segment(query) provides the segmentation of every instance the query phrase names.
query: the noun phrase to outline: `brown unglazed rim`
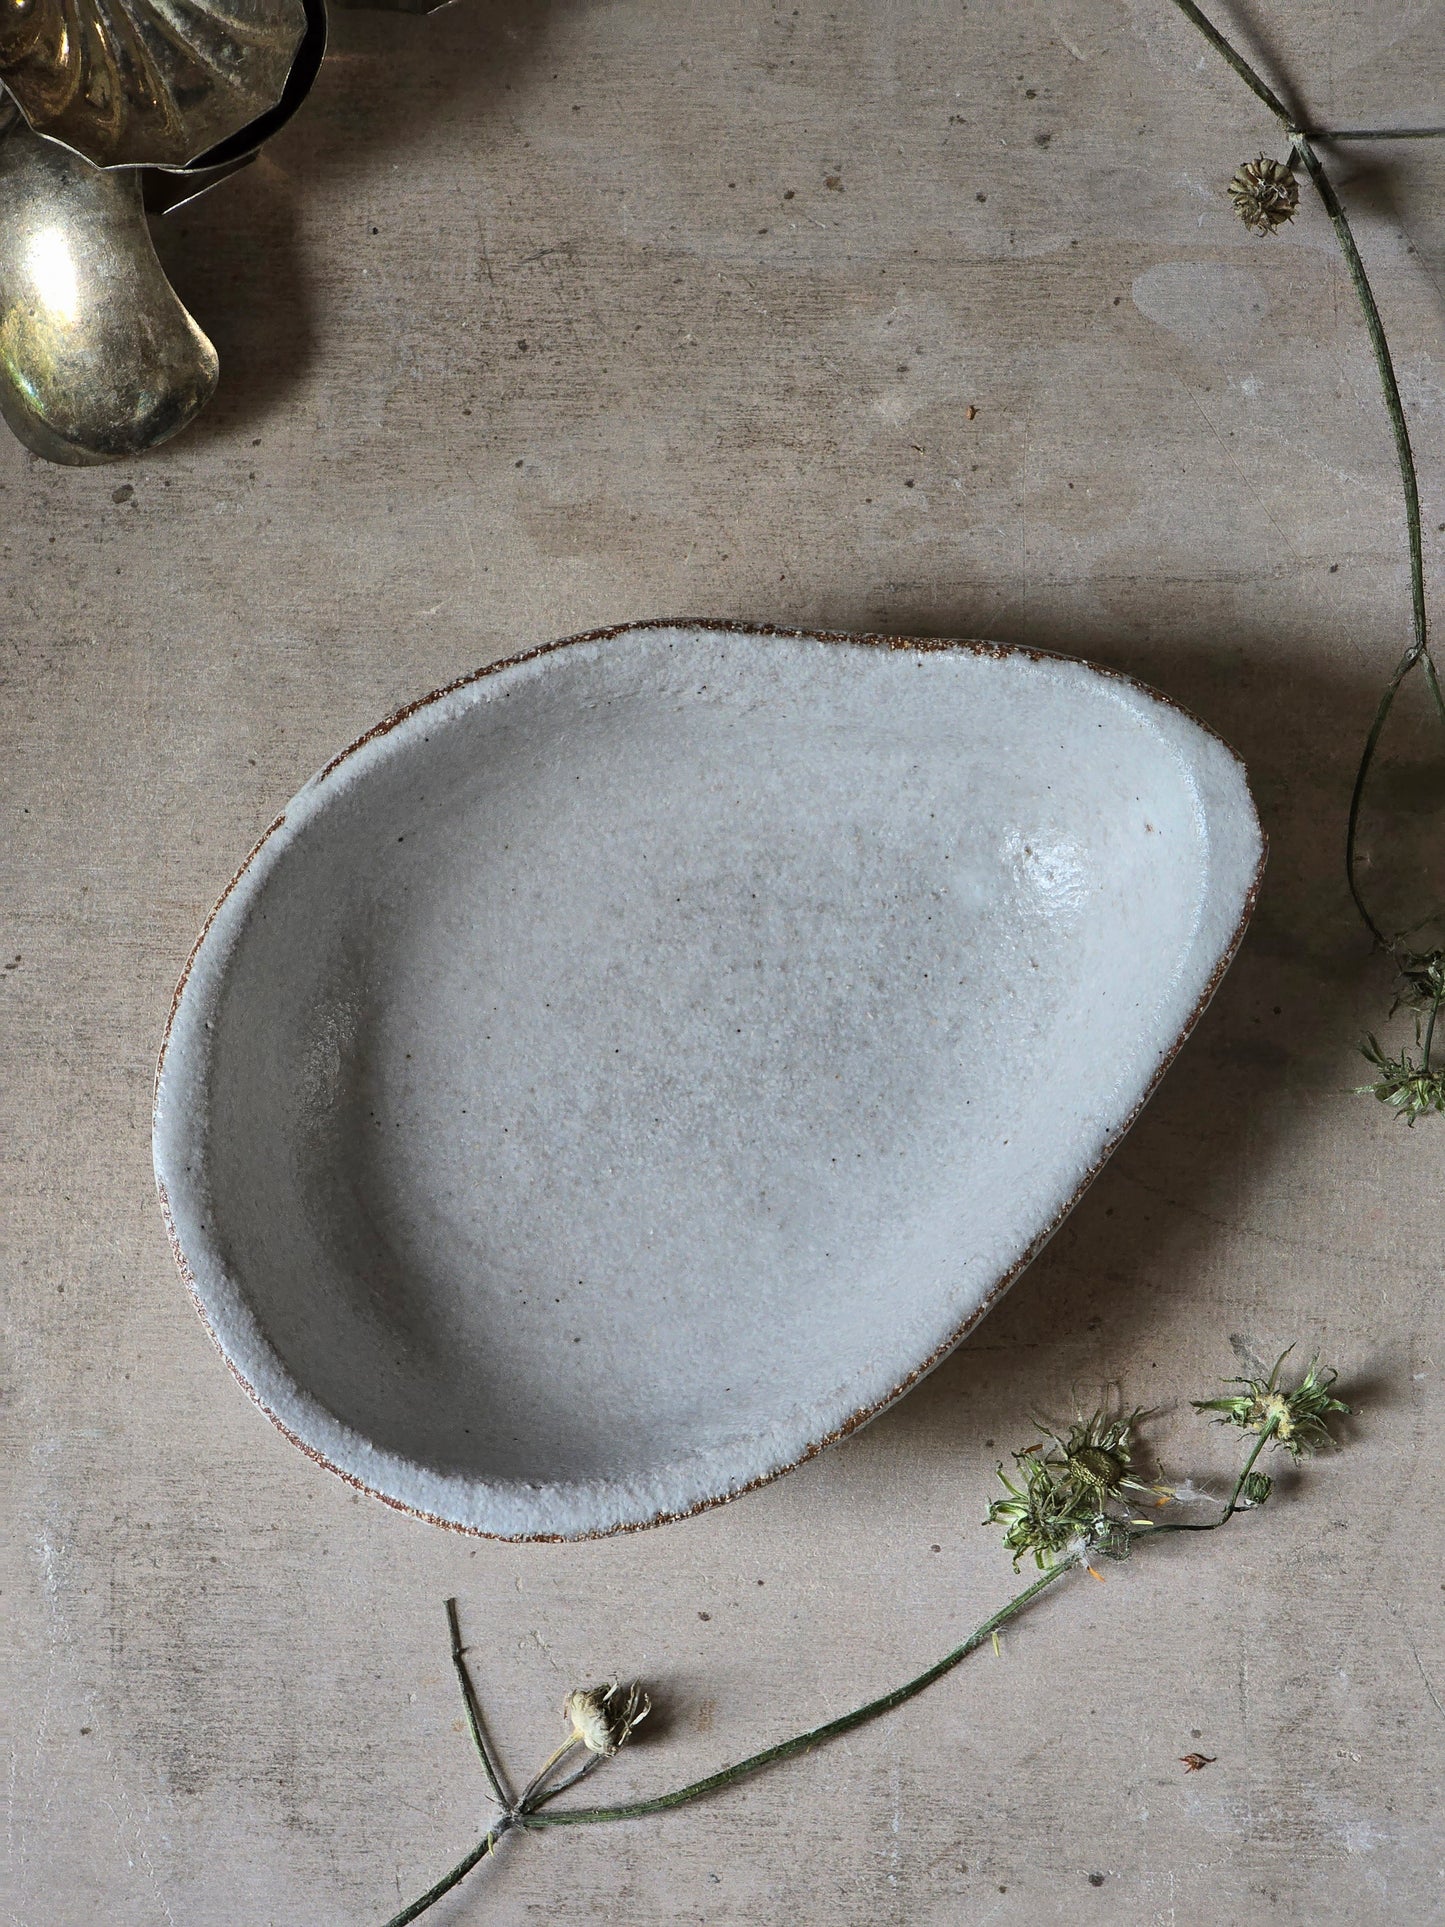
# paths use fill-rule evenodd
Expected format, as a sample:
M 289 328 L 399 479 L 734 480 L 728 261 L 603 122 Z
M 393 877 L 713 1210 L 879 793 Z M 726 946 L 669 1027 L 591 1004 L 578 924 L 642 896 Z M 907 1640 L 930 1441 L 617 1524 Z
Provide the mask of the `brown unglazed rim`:
M 832 1447 L 892 1405 L 929 1373 L 970 1334 L 1042 1250 L 1091 1185 L 1145 1107 L 1204 1012 L 1238 951 L 1258 898 L 1269 851 L 1263 826 L 1259 825 L 1260 853 L 1236 926 L 1206 986 L 1139 1099 L 1065 1203 L 957 1329 L 882 1397 L 861 1408 L 790 1460 L 731 1489 L 707 1497 L 681 1511 L 660 1510 L 649 1518 L 576 1533 L 500 1534 L 432 1514 L 365 1483 L 304 1440 L 273 1411 L 231 1358 L 212 1324 L 178 1237 L 165 1184 L 157 1175 L 159 1201 L 169 1241 L 179 1272 L 200 1320 L 235 1379 L 277 1430 L 304 1454 L 355 1489 L 404 1514 L 467 1536 L 511 1543 L 572 1543 L 639 1531 L 695 1516 L 766 1485 Z M 672 629 L 883 648 L 909 654 L 942 652 L 1077 663 L 1183 715 L 1228 752 L 1244 771 L 1242 759 L 1186 706 L 1128 674 L 1103 665 L 1028 646 L 973 639 L 937 639 L 810 630 L 722 619 L 677 617 L 618 624 L 573 635 L 489 663 L 400 708 L 355 739 L 321 768 L 311 782 L 320 783 L 361 750 L 390 733 L 413 715 L 489 677 L 574 646 L 607 642 L 623 635 Z M 174 1023 L 191 971 L 216 917 L 272 836 L 286 824 L 285 810 L 266 829 L 228 883 L 202 927 L 180 975 L 165 1024 L 155 1075 L 154 1093 L 157 1099 Z

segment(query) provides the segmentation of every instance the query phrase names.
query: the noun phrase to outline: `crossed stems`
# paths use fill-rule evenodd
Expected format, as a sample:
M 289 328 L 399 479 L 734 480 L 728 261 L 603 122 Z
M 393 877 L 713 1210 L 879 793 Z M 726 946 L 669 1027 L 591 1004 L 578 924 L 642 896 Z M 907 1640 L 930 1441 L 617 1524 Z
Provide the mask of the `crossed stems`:
M 775 1764 L 808 1751 L 901 1706 L 953 1670 L 1051 1586 L 1080 1565 L 1089 1568 L 1087 1546 L 1067 1552 L 938 1661 L 902 1685 L 838 1717 L 670 1792 L 612 1806 L 545 1811 L 551 1801 L 587 1776 L 604 1756 L 591 1753 L 583 1764 L 559 1779 L 553 1777 L 581 1742 L 571 1736 L 548 1758 L 519 1796 L 513 1798 L 485 1730 L 481 1709 L 465 1660 L 455 1598 L 446 1602 L 452 1654 L 473 1741 L 501 1816 L 474 1847 L 432 1887 L 388 1921 L 385 1927 L 406 1927 L 463 1880 L 514 1829 L 588 1825 L 645 1817 L 688 1805 Z M 1228 1524 L 1242 1509 L 1241 1497 L 1247 1477 L 1278 1429 L 1272 1419 L 1254 1441 L 1219 1518 L 1200 1522 L 1131 1519 L 1124 1526 L 1131 1540 L 1179 1532 L 1209 1532 Z
M 1399 933 L 1389 937 L 1365 901 L 1358 874 L 1358 834 L 1364 792 L 1385 725 L 1403 681 L 1417 668 L 1422 672 L 1440 724 L 1445 728 L 1445 694 L 1428 646 L 1420 505 L 1415 461 L 1392 358 L 1373 291 L 1343 206 L 1320 161 L 1313 142 L 1429 138 L 1445 134 L 1445 127 L 1310 132 L 1301 126 L 1298 117 L 1192 0 L 1173 1 L 1281 124 L 1298 161 L 1316 191 L 1331 223 L 1362 309 L 1394 437 L 1404 499 L 1410 558 L 1412 618 L 1411 637 L 1380 699 L 1362 751 L 1351 795 L 1346 832 L 1346 879 L 1356 909 L 1375 942 L 1404 962 L 1412 961 Z
M 590 1751 L 582 1764 L 560 1779 L 554 1777 L 566 1760 L 574 1758 L 582 1742 L 575 1730 L 543 1763 L 519 1795 L 514 1797 L 489 1739 L 475 1688 L 466 1666 L 456 1598 L 446 1600 L 452 1663 L 457 1674 L 471 1736 L 501 1816 L 471 1851 L 439 1881 L 390 1920 L 386 1927 L 405 1927 L 460 1882 L 514 1826 L 525 1825 L 541 1806 L 584 1779 L 601 1761 L 604 1755 Z

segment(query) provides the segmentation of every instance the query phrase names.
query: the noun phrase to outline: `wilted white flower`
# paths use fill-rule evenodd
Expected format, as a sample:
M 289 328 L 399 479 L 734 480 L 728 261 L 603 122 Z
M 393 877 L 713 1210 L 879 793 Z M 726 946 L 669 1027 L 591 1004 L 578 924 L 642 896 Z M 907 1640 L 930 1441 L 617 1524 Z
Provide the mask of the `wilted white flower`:
M 637 1682 L 624 1686 L 615 1681 L 602 1685 L 570 1691 L 564 1703 L 564 1712 L 572 1727 L 572 1742 L 580 1742 L 592 1753 L 607 1757 L 614 1755 L 650 1710 L 650 1698 Z

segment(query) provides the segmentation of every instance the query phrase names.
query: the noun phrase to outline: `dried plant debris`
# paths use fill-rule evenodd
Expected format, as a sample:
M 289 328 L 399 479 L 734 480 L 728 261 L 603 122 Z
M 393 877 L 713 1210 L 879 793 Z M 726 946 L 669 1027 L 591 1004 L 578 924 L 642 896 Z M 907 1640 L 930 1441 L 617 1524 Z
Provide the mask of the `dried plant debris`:
M 1231 179 L 1228 191 L 1245 226 L 1257 234 L 1272 234 L 1295 217 L 1299 201 L 1298 185 L 1291 165 L 1260 155 L 1257 159 L 1242 166 Z
M 1003 1543 L 1016 1565 L 1031 1556 L 1039 1575 L 925 1671 L 855 1709 L 671 1791 L 606 1806 L 556 1806 L 552 1802 L 616 1755 L 651 1709 L 650 1697 L 639 1683 L 574 1688 L 563 1704 L 569 1733 L 514 1799 L 491 1748 L 464 1656 L 455 1600 L 447 1602 L 452 1651 L 474 1742 L 501 1814 L 481 1840 L 427 1892 L 391 1918 L 386 1927 L 406 1927 L 463 1880 L 513 1830 L 592 1825 L 655 1815 L 693 1803 L 880 1717 L 929 1688 L 986 1643 L 998 1653 L 998 1630 L 1069 1573 L 1079 1567 L 1101 1578 L 1091 1558 L 1125 1559 L 1139 1542 L 1168 1533 L 1213 1532 L 1266 1503 L 1271 1480 L 1255 1466 L 1266 1449 L 1279 1448 L 1298 1460 L 1329 1440 L 1328 1420 L 1349 1409 L 1332 1391 L 1337 1374 L 1313 1361 L 1296 1383 L 1285 1383 L 1290 1347 L 1263 1378 L 1237 1379 L 1216 1397 L 1194 1401 L 1196 1409 L 1244 1432 L 1250 1443 L 1227 1500 L 1212 1500 L 1218 1515 L 1201 1521 L 1176 1516 L 1206 1497 L 1190 1480 L 1171 1485 L 1145 1477 L 1138 1432 L 1145 1413 L 1101 1408 L 1060 1431 L 1042 1426 L 1043 1435 L 1014 1454 L 1014 1476 L 998 1471 L 1006 1492 L 989 1507 L 988 1524 L 1003 1528 Z M 1191 1752 L 1181 1762 L 1190 1773 L 1214 1763 L 1214 1757 Z M 1147 1499 L 1148 1514 L 1134 1510 Z

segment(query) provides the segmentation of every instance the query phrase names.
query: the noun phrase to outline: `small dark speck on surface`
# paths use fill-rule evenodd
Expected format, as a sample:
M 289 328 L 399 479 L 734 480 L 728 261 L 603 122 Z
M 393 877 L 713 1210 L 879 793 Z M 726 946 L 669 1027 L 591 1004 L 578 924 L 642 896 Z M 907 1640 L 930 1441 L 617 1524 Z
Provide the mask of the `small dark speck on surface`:
M 1051 143 L 1053 137 L 1051 133 L 1040 133 L 1034 137 L 1034 144 L 1042 149 L 1048 148 Z
M 983 191 L 980 191 L 975 194 L 976 203 L 983 204 L 987 202 L 987 193 Z
M 843 182 L 840 175 L 834 174 L 825 177 L 825 187 L 832 191 L 843 191 Z
M 1088 1880 L 1090 1885 L 1097 1888 L 1104 1886 L 1106 1876 L 1098 1872 L 1088 1874 Z
M 700 1621 L 707 1622 L 711 1620 L 711 1615 L 707 1612 L 699 1610 L 698 1617 Z
M 133 499 L 135 492 L 133 485 L 127 483 L 119 486 L 114 489 L 111 496 L 112 502 L 118 505 L 129 502 Z

